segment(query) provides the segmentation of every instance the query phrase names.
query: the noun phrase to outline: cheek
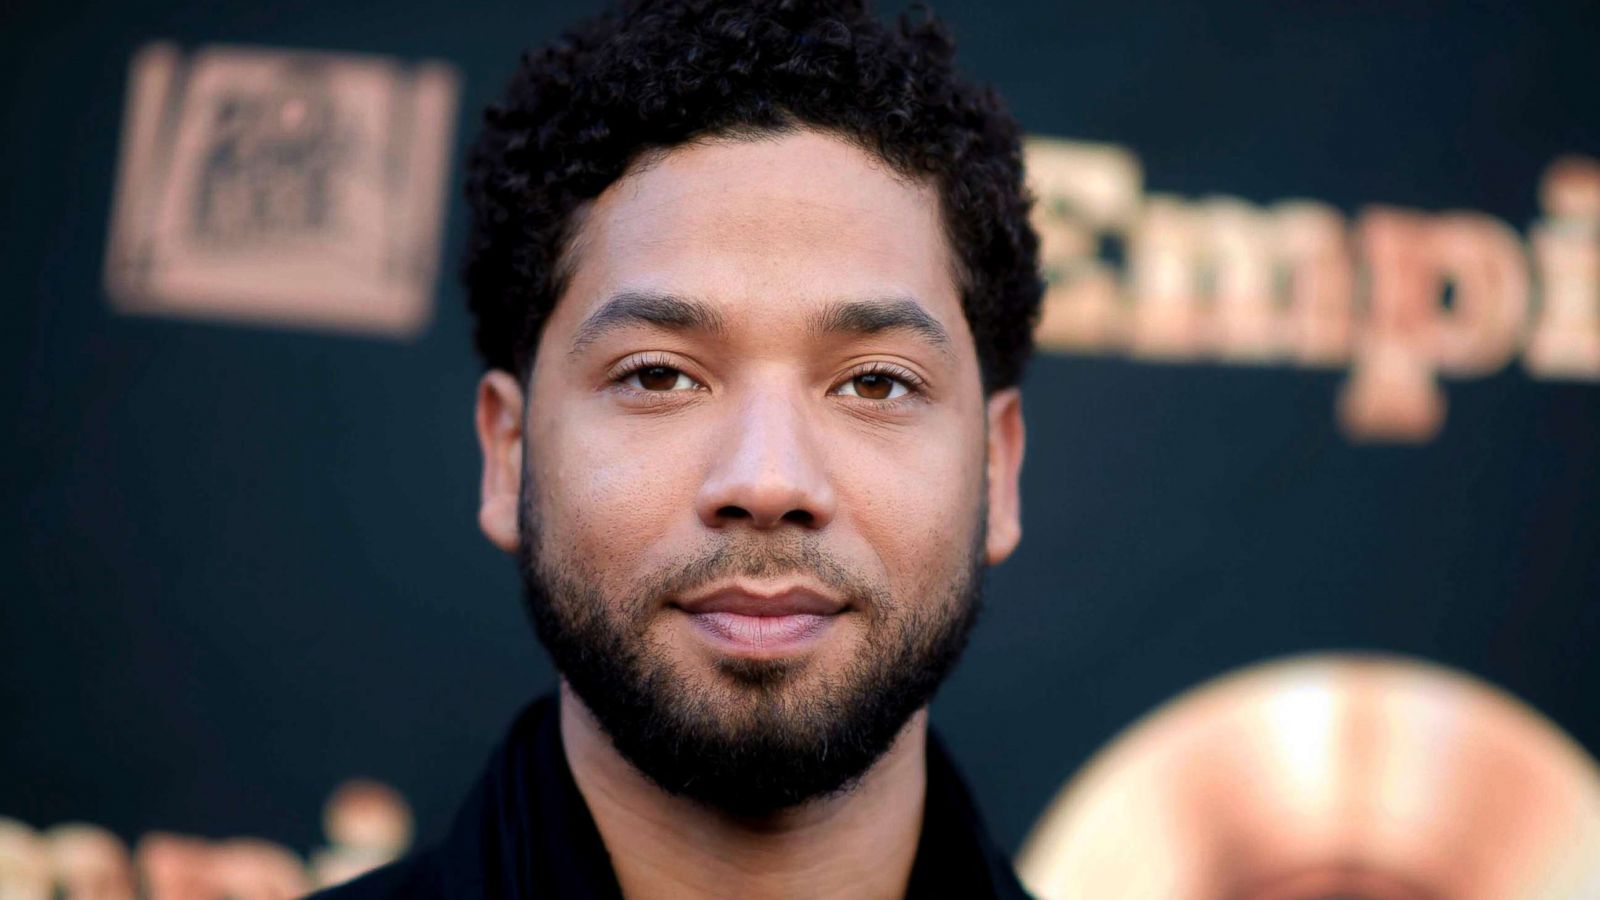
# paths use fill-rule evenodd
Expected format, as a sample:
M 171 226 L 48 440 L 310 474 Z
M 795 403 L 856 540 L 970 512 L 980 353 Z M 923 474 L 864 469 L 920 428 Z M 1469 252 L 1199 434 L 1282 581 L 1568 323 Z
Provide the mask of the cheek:
M 948 579 L 949 573 L 966 565 L 982 500 L 982 450 L 974 451 L 965 440 L 949 436 L 930 437 L 879 455 L 862 449 L 836 464 L 836 485 L 851 524 L 878 557 L 899 596 L 916 596 L 925 586 Z
M 530 448 L 545 545 L 562 558 L 585 560 L 587 565 L 618 572 L 621 578 L 648 558 L 650 550 L 678 523 L 692 515 L 696 478 L 685 462 L 695 458 L 682 437 L 668 429 L 632 430 L 594 421 L 579 409 L 548 419 L 539 429 Z

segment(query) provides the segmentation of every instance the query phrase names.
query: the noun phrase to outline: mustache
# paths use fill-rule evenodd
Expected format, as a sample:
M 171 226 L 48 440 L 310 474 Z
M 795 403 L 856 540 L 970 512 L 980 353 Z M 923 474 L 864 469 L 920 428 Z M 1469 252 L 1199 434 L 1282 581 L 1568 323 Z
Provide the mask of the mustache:
M 882 608 L 886 593 L 881 586 L 843 563 L 812 540 L 769 541 L 734 540 L 716 544 L 670 565 L 666 570 L 648 577 L 636 587 L 635 596 L 652 599 L 680 595 L 710 582 L 736 576 L 766 578 L 789 575 L 807 576 L 853 602 L 867 609 Z

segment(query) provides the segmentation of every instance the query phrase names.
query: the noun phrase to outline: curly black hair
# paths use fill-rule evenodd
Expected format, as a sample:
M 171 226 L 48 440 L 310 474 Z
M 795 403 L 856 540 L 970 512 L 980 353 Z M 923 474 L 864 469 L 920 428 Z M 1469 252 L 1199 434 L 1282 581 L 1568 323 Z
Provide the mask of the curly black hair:
M 476 325 L 476 345 L 486 365 L 528 376 L 543 323 L 564 289 L 563 263 L 581 207 L 619 179 L 642 154 L 713 136 L 778 133 L 806 126 L 835 133 L 874 153 L 899 173 L 937 186 L 946 230 L 959 264 L 963 308 L 974 338 L 986 393 L 1018 383 L 1029 353 L 1043 289 L 1037 265 L 1037 238 L 1028 221 L 1031 200 L 1023 184 L 1019 126 L 992 88 L 963 81 L 953 69 L 954 44 L 946 28 L 924 8 L 902 14 L 893 29 L 876 20 L 864 0 L 635 0 L 580 26 L 545 48 L 524 54 L 502 100 L 486 109 L 483 130 L 469 156 L 467 190 L 473 217 L 463 274 Z

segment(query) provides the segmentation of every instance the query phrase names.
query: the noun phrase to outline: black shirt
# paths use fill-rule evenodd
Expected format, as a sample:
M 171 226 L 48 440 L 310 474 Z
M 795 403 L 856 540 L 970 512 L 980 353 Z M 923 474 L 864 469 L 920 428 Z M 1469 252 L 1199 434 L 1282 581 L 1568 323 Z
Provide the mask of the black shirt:
M 455 900 L 527 900 L 533 898 L 620 900 L 621 895 L 606 849 L 568 767 L 559 731 L 558 707 L 554 697 L 544 697 L 525 709 L 493 756 L 442 843 L 318 895 L 329 900 L 402 897 L 440 897 Z M 987 836 L 965 788 L 936 737 L 930 734 L 927 757 L 927 790 L 923 826 L 906 897 L 1017 900 L 1026 897 L 1006 858 Z

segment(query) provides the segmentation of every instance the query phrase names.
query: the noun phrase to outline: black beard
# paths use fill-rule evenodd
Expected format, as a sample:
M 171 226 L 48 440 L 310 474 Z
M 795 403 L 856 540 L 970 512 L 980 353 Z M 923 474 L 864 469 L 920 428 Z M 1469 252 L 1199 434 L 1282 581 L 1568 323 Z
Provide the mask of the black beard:
M 984 515 L 979 514 L 969 555 L 941 596 L 897 602 L 866 580 L 840 567 L 811 541 L 768 538 L 725 543 L 640 584 L 625 599 L 606 596 L 593 574 L 573 562 L 545 560 L 526 471 L 520 506 L 519 563 L 529 617 L 555 665 L 624 758 L 663 789 L 738 816 L 760 816 L 849 789 L 888 750 L 911 716 L 929 702 L 963 651 L 980 606 Z M 731 660 L 718 667 L 723 681 L 713 685 L 687 685 L 666 656 L 651 646 L 646 631 L 663 598 L 715 579 L 735 575 L 765 577 L 802 572 L 843 595 L 866 618 L 866 642 L 858 658 L 838 676 L 802 688 L 794 683 L 804 662 Z

